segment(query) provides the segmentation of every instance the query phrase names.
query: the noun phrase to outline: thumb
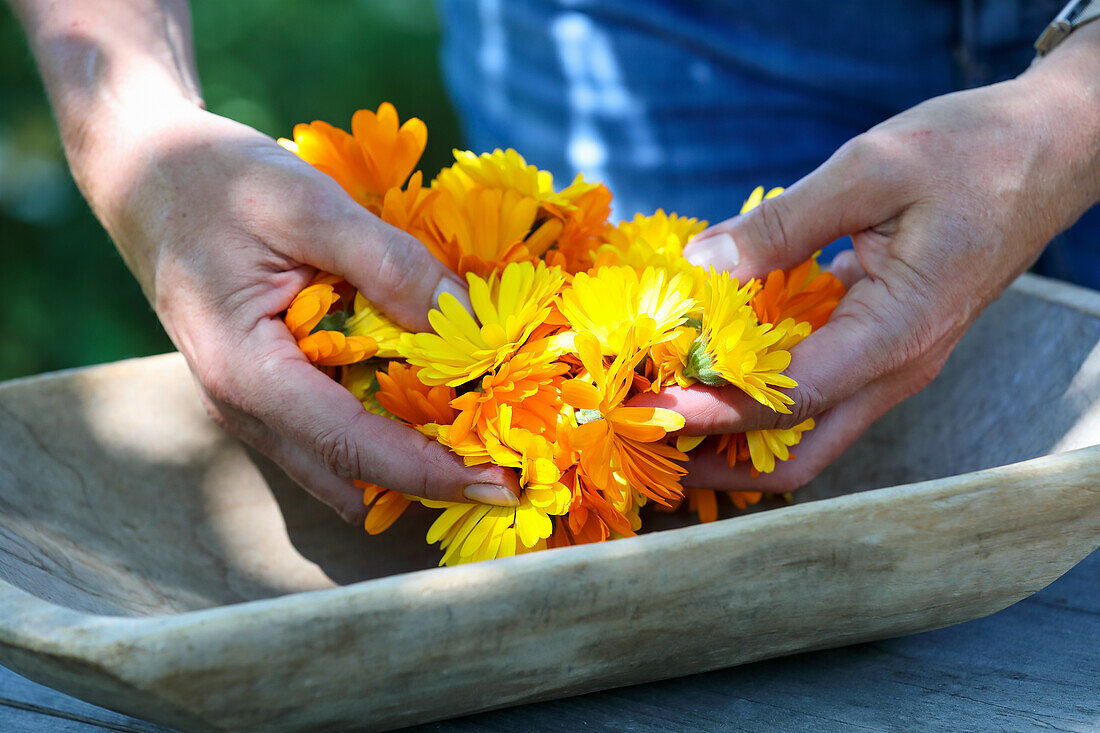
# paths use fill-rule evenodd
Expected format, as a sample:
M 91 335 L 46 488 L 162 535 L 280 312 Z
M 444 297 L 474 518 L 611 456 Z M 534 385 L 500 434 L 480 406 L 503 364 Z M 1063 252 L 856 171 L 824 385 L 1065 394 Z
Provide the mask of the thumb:
M 790 268 L 806 260 L 815 252 L 836 239 L 865 229 L 888 219 L 891 215 L 883 204 L 894 197 L 884 194 L 881 182 L 866 174 L 858 145 L 848 144 L 817 169 L 778 196 L 763 200 L 747 212 L 710 227 L 688 243 L 683 255 L 695 265 L 712 266 L 727 271 L 741 281 L 765 275 L 772 270 Z
M 449 293 L 470 310 L 467 286 L 463 280 L 434 257 L 422 243 L 411 235 L 387 223 L 356 203 L 335 182 L 327 178 L 319 183 L 324 188 L 318 197 L 324 205 L 314 207 L 310 224 L 288 254 L 299 261 L 344 278 L 396 322 L 408 329 L 416 331 L 429 330 L 428 311 L 437 306 L 441 294 Z

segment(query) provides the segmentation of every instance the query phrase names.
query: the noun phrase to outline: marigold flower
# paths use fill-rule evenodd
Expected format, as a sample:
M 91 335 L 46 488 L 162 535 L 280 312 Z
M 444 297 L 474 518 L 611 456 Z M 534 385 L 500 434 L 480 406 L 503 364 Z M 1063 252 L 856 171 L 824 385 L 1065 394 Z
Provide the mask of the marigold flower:
M 458 442 L 464 441 L 469 432 L 475 429 L 481 434 L 489 433 L 489 423 L 497 419 L 503 405 L 510 405 L 512 410 L 511 424 L 537 434 L 554 436 L 561 407 L 560 385 L 564 374 L 569 371 L 569 365 L 556 360 L 557 353 L 548 346 L 546 339 L 526 343 L 521 349 L 492 373 L 483 376 L 479 390 L 472 390 L 455 398 L 450 405 L 460 412 L 452 423 L 449 439 Z
M 548 547 L 556 547 L 599 542 L 621 537 L 635 536 L 635 529 L 629 517 L 617 508 L 598 490 L 589 483 L 580 469 L 574 465 L 563 477 L 562 483 L 571 488 L 571 500 L 567 514 L 554 518 L 554 532 L 547 541 Z
M 467 277 L 470 287 L 470 298 L 477 320 L 452 296 L 445 294 L 440 298 L 439 309 L 430 311 L 429 318 L 435 333 L 406 334 L 402 338 L 402 348 L 410 363 L 423 367 L 418 377 L 426 383 L 457 386 L 476 378 L 497 367 L 512 355 L 549 316 L 552 303 L 566 279 L 560 268 L 524 263 L 513 263 L 483 279 L 471 273 Z
M 744 214 L 758 206 L 764 199 L 771 199 L 783 193 L 784 189 L 781 187 L 776 187 L 768 190 L 766 194 L 763 186 L 757 186 L 743 204 L 739 213 Z
M 776 270 L 769 273 L 762 287 L 753 297 L 752 306 L 760 321 L 775 324 L 789 318 L 799 324 L 807 323 L 812 331 L 824 325 L 846 291 L 842 282 L 830 273 L 823 272 L 817 262 L 817 254 L 788 271 Z
M 540 206 L 537 200 L 511 190 L 473 188 L 460 197 L 445 190 L 434 200 L 425 218 L 422 240 L 435 257 L 458 274 L 474 273 L 484 277 L 512 262 L 534 262 L 554 243 L 562 228 L 561 222 L 554 219 L 538 221 Z
M 651 383 L 649 389 L 656 392 L 665 387 L 675 385 L 686 387 L 694 384 L 695 380 L 688 377 L 684 372 L 688 365 L 692 346 L 699 336 L 699 332 L 691 327 L 682 327 L 675 330 L 671 338 L 652 346 L 650 350 L 650 359 L 647 366 L 647 375 Z M 691 449 L 679 448 L 683 450 Z
M 364 522 L 364 527 L 368 534 L 377 535 L 389 528 L 404 512 L 412 502 L 412 497 L 372 484 L 356 480 L 355 485 L 364 491 L 363 504 L 370 507 Z
M 405 189 L 395 187 L 387 190 L 384 196 L 379 217 L 389 224 L 410 234 L 423 242 L 427 237 L 427 220 L 431 207 L 438 193 L 422 186 L 422 171 L 416 171 L 411 177 Z
M 396 419 L 394 415 L 381 406 L 377 399 L 377 392 L 381 389 L 375 374 L 378 370 L 378 364 L 369 361 L 348 366 L 342 370 L 340 383 L 359 400 L 367 411 L 387 418 Z
M 379 387 L 375 397 L 382 407 L 396 417 L 411 426 L 420 428 L 426 425 L 448 425 L 455 419 L 456 411 L 449 405 L 455 396 L 453 388 L 427 384 L 421 379 L 422 369 L 394 361 L 389 363 L 387 371 L 377 371 L 376 376 Z
M 353 306 L 353 314 L 347 318 L 343 328 L 349 336 L 364 336 L 372 338 L 377 344 L 376 356 L 383 358 L 397 358 L 402 355 L 400 350 L 401 336 L 408 332 L 388 318 L 371 302 L 360 293 L 356 293 Z
M 577 352 L 587 372 L 587 377 L 565 381 L 561 388 L 563 402 L 577 409 L 577 425 L 569 440 L 580 453 L 580 465 L 597 487 L 606 490 L 611 486 L 610 475 L 613 470 L 620 471 L 630 487 L 663 504 L 680 495 L 679 479 L 687 470 L 673 461 L 686 459 L 685 454 L 661 442 L 667 434 L 683 427 L 685 418 L 673 411 L 661 408 L 629 407 L 622 404 L 632 382 L 633 370 L 640 356 L 624 349 L 609 367 L 605 367 L 598 340 L 591 333 L 578 333 L 575 342 Z M 631 334 L 626 343 L 627 348 L 633 345 Z
M 424 122 L 412 117 L 399 127 L 396 109 L 389 103 L 383 103 L 376 112 L 361 109 L 352 116 L 352 134 L 321 121 L 296 125 L 293 131 L 293 141 L 280 138 L 279 143 L 336 180 L 356 201 L 376 214 L 380 212 L 383 197 L 389 189 L 401 186 L 413 171 L 426 146 L 427 132 Z
M 560 195 L 554 191 L 552 174 L 527 163 L 523 156 L 513 149 L 502 150 L 498 148 L 491 153 L 476 154 L 470 151 L 453 150 L 455 165 L 442 169 L 432 186 L 447 191 L 457 198 L 461 198 L 476 188 L 515 192 L 521 196 L 535 200 L 539 205 L 568 208 L 573 205 L 573 199 L 579 196 L 589 187 L 594 187 L 600 184 L 584 184 L 580 177 L 571 187 Z
M 759 324 L 748 302 L 756 287 L 755 281 L 740 288 L 736 279 L 712 269 L 706 280 L 707 297 L 703 313 L 701 335 L 691 349 L 686 375 L 712 386 L 729 383 L 738 387 L 752 398 L 778 412 L 789 413 L 793 399 L 778 389 L 798 386 L 795 381 L 782 373 L 790 363 L 790 352 L 777 347 L 777 343 L 787 335 L 787 331 L 769 324 Z
M 330 311 L 341 299 L 331 281 L 332 276 L 322 276 L 321 281 L 312 283 L 296 295 L 288 308 L 284 321 L 301 350 L 311 362 L 318 366 L 337 366 L 358 363 L 377 353 L 378 345 L 374 339 L 366 336 L 346 336 L 343 332 L 317 328 Z
M 558 483 L 549 485 L 529 485 L 523 490 L 518 507 L 501 507 L 473 504 L 420 500 L 427 507 L 445 509 L 428 530 L 427 539 L 429 543 L 439 542 L 444 553 L 439 565 L 451 565 L 510 556 L 545 548 L 545 540 L 553 533 L 553 523 L 549 516 L 563 514 L 568 510 L 571 497 L 569 488 Z
M 605 267 L 592 274 L 578 273 L 561 295 L 560 311 L 578 333 L 587 333 L 595 336 L 604 354 L 613 355 L 622 352 L 627 335 L 644 316 L 653 320 L 654 326 L 652 342 L 638 345 L 642 348 L 674 338 L 677 330 L 697 303 L 691 296 L 692 286 L 691 280 L 682 275 L 671 276 L 665 271 L 649 267 L 640 274 L 630 267 Z
M 594 264 L 593 255 L 602 242 L 610 226 L 607 221 L 611 211 L 612 193 L 602 183 L 590 188 L 578 174 L 578 183 L 587 188 L 574 197 L 572 186 L 562 192 L 562 196 L 569 199 L 573 205 L 562 213 L 563 227 L 554 250 L 546 254 L 547 263 L 561 265 L 567 272 L 575 273 L 589 269 Z
M 717 447 L 718 452 L 725 455 L 728 463 L 732 467 L 738 462 L 751 460 L 752 466 L 751 472 L 753 476 L 774 471 L 777 460 L 782 461 L 790 460 L 796 457 L 788 450 L 799 443 L 804 432 L 813 429 L 815 423 L 812 417 L 790 428 L 778 428 L 752 431 L 742 434 L 719 436 Z
M 669 257 L 681 257 L 686 243 L 706 228 L 707 222 L 692 218 L 666 214 L 663 209 L 658 209 L 653 215 L 647 216 L 636 214 L 633 220 L 622 222 L 607 232 L 608 247 L 625 252 L 638 243 L 644 243 L 655 253 Z

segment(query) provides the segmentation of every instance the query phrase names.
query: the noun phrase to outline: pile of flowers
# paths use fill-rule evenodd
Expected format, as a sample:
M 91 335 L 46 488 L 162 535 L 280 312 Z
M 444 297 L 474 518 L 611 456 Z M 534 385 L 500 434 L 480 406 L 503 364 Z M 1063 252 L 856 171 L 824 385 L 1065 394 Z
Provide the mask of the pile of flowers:
M 415 501 L 439 512 L 426 537 L 443 549 L 441 565 L 471 562 L 555 547 L 633 536 L 642 527 L 641 509 L 648 504 L 669 510 L 685 502 L 706 522 L 717 518 L 717 493 L 682 486 L 687 451 L 716 450 L 732 465 L 749 462 L 754 474 L 771 472 L 814 424 L 810 419 L 794 427 L 714 437 L 680 435 L 685 418 L 671 410 L 631 405 L 633 397 L 674 385 L 732 385 L 775 411 L 789 413 L 789 349 L 827 321 L 845 288 L 813 260 L 744 284 L 722 272 L 695 267 L 682 257 L 683 248 L 707 223 L 662 211 L 614 224 L 609 221 L 611 191 L 580 176 L 558 191 L 549 173 L 529 164 L 513 149 L 483 154 L 455 151 L 455 162 L 426 186 L 417 165 L 426 145 L 426 127 L 415 117 L 401 124 L 391 104 L 374 111 L 361 110 L 353 116 L 351 134 L 322 122 L 298 125 L 283 145 L 340 183 L 351 197 L 385 221 L 413 235 L 441 262 L 468 281 L 472 313 L 447 293 L 430 314 L 431 332 L 408 333 L 339 277 L 322 272 L 292 301 L 285 322 L 307 357 L 357 396 L 368 411 L 398 420 L 448 447 L 469 465 L 492 463 L 517 470 L 522 491 L 516 508 L 426 500 L 363 483 L 367 532 L 382 533 Z M 760 500 L 759 492 L 731 492 L 730 499 L 741 508 Z M 760 187 L 743 204 L 746 212 L 766 196 Z

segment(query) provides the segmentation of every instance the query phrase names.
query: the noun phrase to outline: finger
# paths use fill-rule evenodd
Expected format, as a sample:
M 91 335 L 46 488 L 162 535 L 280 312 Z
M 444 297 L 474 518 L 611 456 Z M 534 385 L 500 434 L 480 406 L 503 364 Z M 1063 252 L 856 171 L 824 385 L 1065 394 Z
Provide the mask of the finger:
M 212 398 L 206 391 L 202 390 L 208 413 L 220 425 L 252 447 L 272 460 L 293 480 L 313 496 L 333 509 L 349 524 L 361 526 L 366 516 L 362 490 L 356 487 L 351 479 L 341 477 L 328 470 L 304 451 L 273 431 L 257 419 Z
M 703 447 L 692 453 L 688 465 L 688 473 L 682 481 L 685 486 L 723 490 L 747 490 L 771 493 L 785 493 L 801 487 L 813 479 L 827 466 L 836 460 L 883 414 L 923 386 L 919 374 L 914 373 L 882 380 L 832 408 L 820 416 L 813 430 L 803 434 L 803 440 L 790 451 L 797 457 L 787 461 L 777 461 L 774 472 L 752 477 L 750 462 L 740 463 L 731 468 L 723 455 Z
M 778 196 L 765 200 L 749 211 L 713 226 L 701 233 L 684 248 L 684 256 L 694 264 L 726 270 L 741 280 L 763 276 L 775 269 L 786 269 L 806 260 L 815 252 L 840 237 L 861 231 L 891 217 L 897 208 L 900 177 L 878 161 L 885 158 L 865 134 L 844 146 L 817 169 Z
M 365 481 L 416 496 L 445 501 L 473 501 L 508 506 L 518 505 L 518 478 L 512 469 L 490 465 L 466 467 L 461 459 L 439 443 L 395 421 L 369 413 L 351 393 L 310 364 L 278 319 L 261 319 L 240 345 L 232 346 L 225 353 L 214 384 L 205 383 L 215 398 L 255 417 L 337 476 Z
M 429 330 L 428 311 L 437 306 L 441 294 L 448 292 L 468 307 L 469 301 L 465 282 L 433 256 L 421 242 L 407 233 L 388 224 L 359 205 L 345 193 L 335 181 L 311 169 L 317 190 L 312 201 L 298 206 L 304 210 L 291 223 L 297 236 L 286 237 L 287 242 L 279 245 L 287 255 L 299 261 L 343 277 L 394 320 L 410 330 L 421 331 Z
M 934 348 L 937 325 L 921 297 L 896 283 L 892 292 L 884 280 L 865 278 L 857 281 L 842 300 L 828 322 L 791 350 L 791 364 L 785 372 L 799 385 L 787 392 L 794 401 L 790 414 L 782 414 L 756 402 L 736 387 L 709 388 L 698 385 L 688 388 L 671 388 L 639 398 L 636 404 L 674 410 L 685 417 L 684 434 L 721 434 L 780 427 L 791 427 L 810 417 L 814 417 L 849 397 L 864 386 L 900 369 Z

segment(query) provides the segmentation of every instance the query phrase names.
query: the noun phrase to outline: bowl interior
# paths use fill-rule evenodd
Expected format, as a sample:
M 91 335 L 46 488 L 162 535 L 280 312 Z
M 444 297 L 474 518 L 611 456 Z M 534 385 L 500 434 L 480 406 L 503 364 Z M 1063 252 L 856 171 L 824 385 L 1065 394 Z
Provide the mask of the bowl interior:
M 294 485 L 273 465 L 221 433 L 205 416 L 182 358 L 169 355 L 12 382 L 0 389 L 0 577 L 46 600 L 88 612 L 113 615 L 169 614 L 328 587 L 436 565 L 439 552 L 422 541 L 432 516 L 417 511 L 377 538 L 349 526 Z M 1053 286 L 1033 278 L 995 302 L 968 333 L 934 383 L 880 420 L 836 463 L 794 497 L 796 501 L 820 500 L 841 494 L 962 473 L 1100 443 L 1100 322 L 1095 293 L 1062 288 L 1078 306 L 1036 294 Z M 691 523 L 685 516 L 669 516 L 656 523 L 663 527 Z

